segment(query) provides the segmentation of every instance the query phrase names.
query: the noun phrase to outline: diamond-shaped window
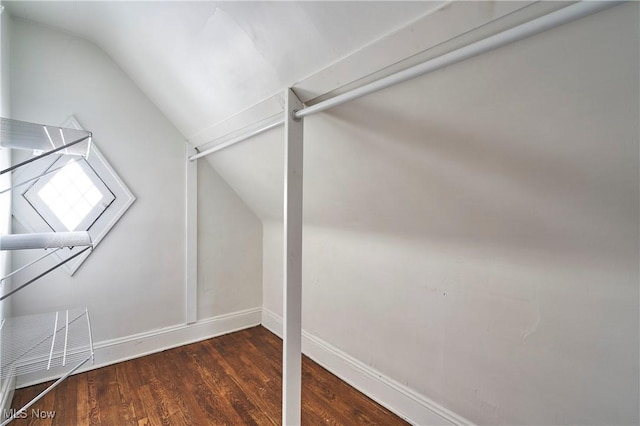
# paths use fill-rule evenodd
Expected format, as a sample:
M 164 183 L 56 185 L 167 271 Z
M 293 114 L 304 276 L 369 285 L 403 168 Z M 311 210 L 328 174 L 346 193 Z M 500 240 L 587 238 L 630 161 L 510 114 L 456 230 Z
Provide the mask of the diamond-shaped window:
M 13 177 L 15 182 L 34 182 L 23 191 L 13 191 L 12 196 L 13 217 L 29 232 L 74 231 L 89 231 L 94 248 L 98 245 L 130 207 L 136 199 L 103 155 L 93 141 L 89 155 L 83 158 L 68 155 L 47 157 L 29 164 L 16 171 Z M 64 264 L 64 268 L 72 275 L 92 252 L 88 251 Z M 83 247 L 76 247 L 60 252 L 55 252 L 51 255 L 61 261 L 68 258 L 70 251 L 73 255 Z M 76 129 L 82 129 L 81 125 L 71 116 L 61 127 Z
M 49 225 L 54 231 L 67 231 L 88 230 L 116 198 L 113 194 L 91 167 L 85 159 L 77 160 L 63 157 L 51 165 L 47 175 L 40 179 L 25 192 L 24 196 L 38 213 Z

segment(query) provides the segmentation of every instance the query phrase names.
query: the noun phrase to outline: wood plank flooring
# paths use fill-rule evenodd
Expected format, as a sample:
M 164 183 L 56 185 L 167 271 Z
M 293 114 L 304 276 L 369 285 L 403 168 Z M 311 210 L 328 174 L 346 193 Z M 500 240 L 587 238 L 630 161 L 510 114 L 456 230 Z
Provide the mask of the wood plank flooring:
M 12 425 L 72 426 L 76 425 L 133 426 L 178 425 L 279 425 L 281 420 L 281 375 L 282 341 L 263 327 L 259 326 L 249 329 L 72 376 L 28 410 L 28 418 L 15 420 Z M 342 381 L 304 356 L 302 367 L 302 424 L 307 425 L 407 425 L 404 421 Z M 43 384 L 17 390 L 11 407 L 20 408 L 49 384 Z M 54 418 L 38 418 L 31 410 L 45 413 L 55 411 Z

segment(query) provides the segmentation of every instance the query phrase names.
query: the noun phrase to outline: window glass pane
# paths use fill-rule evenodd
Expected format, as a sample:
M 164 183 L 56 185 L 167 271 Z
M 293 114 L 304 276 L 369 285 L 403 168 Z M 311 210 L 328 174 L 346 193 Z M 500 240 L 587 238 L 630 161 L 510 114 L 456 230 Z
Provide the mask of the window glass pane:
M 99 205 L 100 201 L 106 196 L 94 183 L 94 179 L 98 179 L 97 176 L 93 179 L 88 175 L 80 164 L 75 161 L 70 161 L 46 181 L 37 192 L 37 197 L 33 200 L 35 209 L 40 211 L 42 207 L 41 203 L 48 208 L 55 217 L 68 231 L 73 231 L 92 213 L 99 215 L 99 211 L 94 211 Z M 106 187 L 102 191 L 109 191 Z

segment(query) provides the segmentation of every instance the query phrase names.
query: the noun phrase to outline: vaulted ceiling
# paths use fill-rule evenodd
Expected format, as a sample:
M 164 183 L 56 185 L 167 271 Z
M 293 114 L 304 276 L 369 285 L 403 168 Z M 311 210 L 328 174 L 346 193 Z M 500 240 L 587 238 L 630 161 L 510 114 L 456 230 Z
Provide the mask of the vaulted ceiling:
M 604 169 L 600 180 L 613 188 L 625 185 L 610 182 L 616 175 L 608 170 L 630 170 L 626 162 L 638 159 L 613 146 L 633 139 L 626 124 L 637 118 L 637 4 L 628 3 L 531 37 L 305 120 L 305 221 L 314 225 L 383 231 L 408 236 L 467 233 L 481 240 L 506 239 L 525 233 L 533 245 L 571 234 L 565 240 L 577 245 L 581 237 L 598 230 L 587 221 L 558 229 L 536 208 L 537 202 L 584 217 L 616 217 L 619 224 L 636 219 L 620 216 L 616 206 L 627 206 L 626 198 L 605 200 L 595 187 L 582 188 L 583 181 L 571 177 Z M 429 15 L 429 11 L 442 5 L 434 2 L 112 2 L 21 2 L 8 4 L 11 14 L 50 25 L 94 41 L 113 57 L 188 140 L 251 106 L 318 72 L 328 81 L 336 74 L 331 67 L 338 61 L 359 67 L 353 60 L 365 47 L 400 28 L 409 28 L 412 36 L 399 39 L 403 44 L 380 43 L 384 49 L 370 49 L 396 61 L 405 45 L 419 53 L 427 42 L 436 50 L 448 41 L 462 39 L 475 27 L 481 32 L 495 22 L 504 21 L 536 7 L 559 8 L 567 3 L 455 2 Z M 206 159 L 262 220 L 280 220 L 282 213 L 282 129 L 277 129 L 211 156 Z M 604 139 L 608 139 L 610 168 L 600 166 Z M 518 219 L 507 223 L 499 219 L 506 210 Z M 415 20 L 423 22 L 424 26 L 406 24 Z M 475 222 L 465 218 L 473 210 Z
M 286 88 L 436 8 L 444 2 L 220 2 L 216 1 L 136 2 L 118 2 L 47 1 L 43 2 L 3 2 L 13 15 L 48 25 L 94 42 L 113 58 L 188 139 Z

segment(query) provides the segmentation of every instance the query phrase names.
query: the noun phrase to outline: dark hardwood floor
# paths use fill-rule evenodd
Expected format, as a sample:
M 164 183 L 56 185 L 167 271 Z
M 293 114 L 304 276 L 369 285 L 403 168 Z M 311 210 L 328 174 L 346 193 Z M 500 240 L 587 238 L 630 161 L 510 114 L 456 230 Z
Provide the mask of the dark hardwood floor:
M 98 425 L 113 426 L 136 425 L 279 425 L 281 420 L 281 365 L 282 341 L 263 327 L 260 326 L 72 376 L 28 410 L 28 418 L 15 420 L 11 425 Z M 351 387 L 309 359 L 303 357 L 302 407 L 302 424 L 309 425 L 407 425 L 404 421 Z M 11 407 L 19 408 L 44 389 L 48 383 L 17 390 Z M 33 415 L 32 409 L 44 413 L 55 411 L 55 417 L 43 419 Z

